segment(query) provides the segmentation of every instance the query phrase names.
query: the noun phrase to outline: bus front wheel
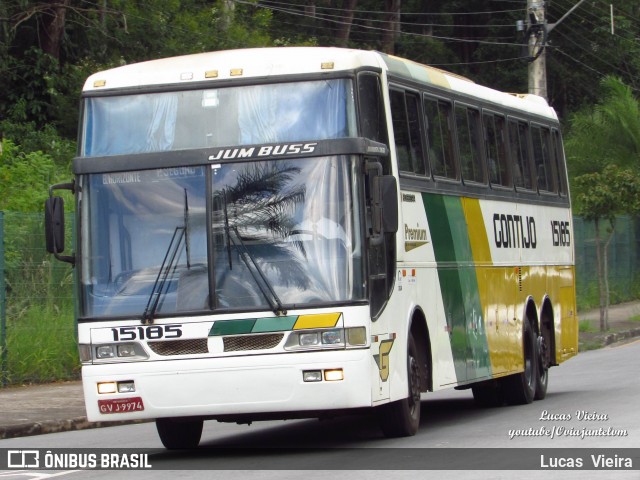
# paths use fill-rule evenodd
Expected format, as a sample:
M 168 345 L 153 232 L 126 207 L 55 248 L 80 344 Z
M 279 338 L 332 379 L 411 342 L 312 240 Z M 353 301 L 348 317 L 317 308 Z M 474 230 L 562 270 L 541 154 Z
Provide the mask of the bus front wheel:
M 410 336 L 409 341 L 407 360 L 408 378 L 408 394 L 407 398 L 380 407 L 378 412 L 380 425 L 382 431 L 385 436 L 390 438 L 412 436 L 416 434 L 418 430 L 420 422 L 421 395 L 420 386 L 420 376 L 416 344 L 412 336 Z
M 165 448 L 172 450 L 175 449 L 189 449 L 196 448 L 199 444 L 201 437 L 203 426 L 203 420 L 190 420 L 175 418 L 160 418 L 156 420 L 156 427 L 161 441 Z

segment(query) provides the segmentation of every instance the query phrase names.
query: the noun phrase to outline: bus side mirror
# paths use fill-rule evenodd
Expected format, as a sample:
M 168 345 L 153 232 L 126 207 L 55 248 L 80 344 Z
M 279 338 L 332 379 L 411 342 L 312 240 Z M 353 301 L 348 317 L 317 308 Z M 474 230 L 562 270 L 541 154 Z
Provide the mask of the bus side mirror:
M 45 231 L 46 249 L 48 253 L 53 254 L 63 253 L 65 247 L 65 243 L 64 234 L 65 230 L 64 209 L 64 202 L 62 197 L 49 197 L 45 202 Z
M 374 234 L 396 233 L 398 229 L 398 213 L 397 190 L 397 183 L 395 178 L 390 175 L 381 175 L 373 178 L 373 226 Z
M 53 196 L 53 191 L 57 189 L 65 189 L 75 193 L 75 182 L 70 183 L 54 185 L 50 187 L 50 196 L 45 202 L 45 240 L 47 252 L 52 254 L 59 260 L 75 265 L 75 255 L 67 256 L 61 254 L 65 249 L 65 230 L 64 207 L 64 201 L 62 197 Z

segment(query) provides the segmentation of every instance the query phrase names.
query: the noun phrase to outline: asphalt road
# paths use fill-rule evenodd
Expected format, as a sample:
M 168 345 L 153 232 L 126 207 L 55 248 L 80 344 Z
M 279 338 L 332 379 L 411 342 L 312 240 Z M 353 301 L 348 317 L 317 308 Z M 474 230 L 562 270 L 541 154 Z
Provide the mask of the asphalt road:
M 469 456 L 475 456 L 476 471 L 449 471 L 445 478 L 514 478 L 514 471 L 494 470 L 495 454 L 487 456 L 483 448 L 499 449 L 508 468 L 519 469 L 519 449 L 579 449 L 580 455 L 588 459 L 590 453 L 611 449 L 635 448 L 634 471 L 587 470 L 581 471 L 526 471 L 519 475 L 525 478 L 565 479 L 640 478 L 640 415 L 638 408 L 640 393 L 640 339 L 626 344 L 587 352 L 552 370 L 547 398 L 529 405 L 484 409 L 476 408 L 470 391 L 449 391 L 423 395 L 421 429 L 414 438 L 384 439 L 370 417 L 345 417 L 328 421 L 306 420 L 256 423 L 252 426 L 206 422 L 199 452 L 167 452 L 163 450 L 153 423 L 42 435 L 0 441 L 0 449 L 67 448 L 71 449 L 110 448 L 127 448 L 147 452 L 151 465 L 180 470 L 179 478 L 227 478 L 230 474 L 244 478 L 377 478 L 382 475 L 388 478 L 442 478 L 445 472 L 430 472 L 426 466 L 431 462 L 447 461 L 458 467 Z M 69 469 L 55 473 L 66 478 L 176 478 L 176 471 L 158 470 L 129 472 L 85 471 L 73 472 Z M 55 472 L 24 472 L 0 472 L 0 478 L 46 478 Z M 242 471 L 242 475 L 224 471 L 230 469 Z M 472 450 L 451 450 L 455 448 L 468 448 Z

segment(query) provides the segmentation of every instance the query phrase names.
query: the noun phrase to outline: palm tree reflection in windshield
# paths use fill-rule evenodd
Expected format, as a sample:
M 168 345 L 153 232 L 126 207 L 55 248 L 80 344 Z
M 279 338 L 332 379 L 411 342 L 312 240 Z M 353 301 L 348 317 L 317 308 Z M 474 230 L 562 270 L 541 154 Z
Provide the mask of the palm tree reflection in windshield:
M 288 306 L 303 304 L 343 300 L 350 298 L 351 268 L 344 263 L 350 261 L 351 244 L 338 239 L 318 235 L 306 239 L 297 229 L 313 212 L 325 208 L 329 204 L 318 185 L 334 179 L 337 162 L 333 159 L 315 159 L 294 161 L 224 164 L 213 166 L 213 221 L 216 294 L 218 307 L 259 307 L 267 304 L 275 311 L 282 312 L 278 307 L 279 299 Z M 331 187 L 329 195 L 342 197 L 344 188 Z M 341 217 L 333 210 L 333 220 Z M 273 298 L 268 291 L 274 291 Z

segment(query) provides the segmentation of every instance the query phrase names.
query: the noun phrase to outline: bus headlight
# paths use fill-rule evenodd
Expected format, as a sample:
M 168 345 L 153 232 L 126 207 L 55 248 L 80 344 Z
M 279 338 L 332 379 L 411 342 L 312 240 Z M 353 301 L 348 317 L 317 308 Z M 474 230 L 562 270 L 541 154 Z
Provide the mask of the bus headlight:
M 297 332 L 291 332 L 284 346 L 285 350 L 306 350 L 329 349 L 356 347 L 366 346 L 366 327 L 352 327 L 344 329 L 343 328 L 335 329 L 307 330 Z
M 148 360 L 149 356 L 140 343 L 118 343 L 116 344 L 102 344 L 96 345 L 80 344 L 79 349 L 80 359 L 82 363 L 86 364 L 94 362 L 98 363 L 105 362 Z

